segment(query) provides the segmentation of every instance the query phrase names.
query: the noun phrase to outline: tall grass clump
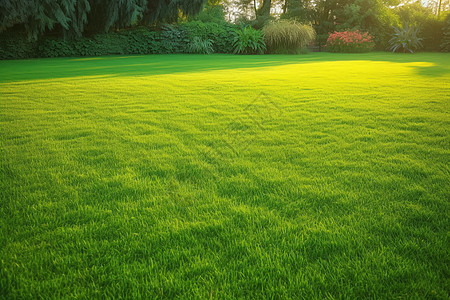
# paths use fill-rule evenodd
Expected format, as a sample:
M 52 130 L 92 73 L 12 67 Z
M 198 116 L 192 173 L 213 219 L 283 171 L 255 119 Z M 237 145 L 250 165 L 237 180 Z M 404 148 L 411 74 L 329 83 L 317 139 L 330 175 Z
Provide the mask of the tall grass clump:
M 314 41 L 316 35 L 314 29 L 308 25 L 301 24 L 293 20 L 278 20 L 270 23 L 263 28 L 268 53 L 291 54 L 295 54 L 300 53 L 302 48 L 306 47 Z
M 210 54 L 214 52 L 212 40 L 208 39 L 203 40 L 199 37 L 194 37 L 190 42 L 188 46 L 188 52 L 190 53 L 203 54 Z

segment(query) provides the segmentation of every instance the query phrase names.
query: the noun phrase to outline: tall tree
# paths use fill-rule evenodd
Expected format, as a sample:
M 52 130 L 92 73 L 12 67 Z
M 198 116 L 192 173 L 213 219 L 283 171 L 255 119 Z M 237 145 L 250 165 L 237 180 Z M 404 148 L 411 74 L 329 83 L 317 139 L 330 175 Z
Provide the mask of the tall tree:
M 90 9 L 89 0 L 3 0 L 0 3 L 0 32 L 8 28 L 19 24 L 24 26 L 30 39 L 36 39 L 38 35 L 47 30 L 52 30 L 55 25 L 59 25 L 67 33 L 75 35 L 82 35 L 83 27 L 87 20 L 87 14 Z
M 314 18 L 315 2 L 311 0 L 285 0 L 283 4 L 283 18 L 294 19 L 297 21 L 305 23 L 312 22 Z
M 339 6 L 337 0 L 317 0 L 315 4 L 315 10 L 313 23 L 317 33 L 320 34 L 326 34 L 334 30 L 335 30 L 335 26 L 336 10 Z
M 41 34 L 57 27 L 67 37 L 74 37 L 81 36 L 86 30 L 90 33 L 106 32 L 112 28 L 121 28 L 130 26 L 133 21 L 140 21 L 145 24 L 150 24 L 160 21 L 176 21 L 180 15 L 189 16 L 200 12 L 207 0 L 0 0 L 0 33 L 16 25 L 23 27 L 31 39 L 36 39 Z
M 73 0 L 73 6 L 69 6 L 65 8 L 65 14 L 69 20 L 67 28 L 63 26 L 63 30 L 65 37 L 73 38 L 74 37 L 79 37 L 83 34 L 84 28 L 88 20 L 88 14 L 90 11 L 91 6 L 88 0 Z
M 143 11 L 142 22 L 145 24 L 152 24 L 161 21 L 169 22 L 173 22 L 177 20 L 180 15 L 189 16 L 197 14 L 202 10 L 207 0 L 148 0 L 148 1 Z
M 450 0 L 428 0 L 427 3 L 427 7 L 431 9 L 432 9 L 433 13 L 437 15 L 438 16 L 442 15 L 442 13 L 444 13 L 450 9 Z
M 121 28 L 129 26 L 133 20 L 137 18 L 138 15 L 142 13 L 147 1 L 145 0 L 89 0 L 91 8 L 91 12 L 88 16 L 88 21 L 87 28 L 90 33 L 101 32 L 105 32 L 109 31 L 111 27 Z

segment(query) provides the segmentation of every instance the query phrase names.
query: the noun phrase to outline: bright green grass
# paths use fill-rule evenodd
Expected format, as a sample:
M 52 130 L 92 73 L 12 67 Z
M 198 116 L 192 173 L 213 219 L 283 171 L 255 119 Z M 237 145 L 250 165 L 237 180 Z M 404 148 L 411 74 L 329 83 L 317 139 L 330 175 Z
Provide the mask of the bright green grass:
M 112 57 L 83 59 L 49 59 L 0 62 L 0 227 L 0 298 L 173 298 L 323 299 L 327 298 L 370 299 L 449 298 L 449 266 L 450 54 L 395 55 L 383 53 L 351 55 L 313 54 L 298 56 L 199 56 L 191 55 Z

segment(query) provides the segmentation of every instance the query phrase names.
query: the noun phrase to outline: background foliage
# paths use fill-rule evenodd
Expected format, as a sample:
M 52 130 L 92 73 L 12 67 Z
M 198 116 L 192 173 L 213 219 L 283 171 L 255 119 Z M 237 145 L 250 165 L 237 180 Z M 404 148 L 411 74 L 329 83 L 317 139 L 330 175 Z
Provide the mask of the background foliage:
M 197 38 L 204 41 L 210 40 L 214 53 L 232 53 L 235 49 L 235 32 L 239 24 L 248 25 L 256 29 L 271 28 L 269 24 L 274 21 L 287 26 L 278 30 L 292 31 L 294 22 L 312 26 L 316 33 L 313 50 L 322 51 L 330 33 L 357 30 L 370 33 L 376 50 L 386 50 L 390 48 L 389 40 L 396 34 L 395 27 L 400 28 L 411 25 L 419 28 L 417 36 L 422 42 L 424 51 L 448 51 L 448 18 L 449 0 L 430 0 L 427 8 L 419 3 L 401 0 L 201 0 L 48 0 L 2 0 L 0 4 L 0 59 L 12 59 L 38 57 L 71 56 L 86 56 L 116 54 L 179 53 L 186 53 L 189 42 Z M 266 33 L 270 53 L 297 53 L 290 38 L 278 42 L 277 48 L 272 49 L 273 36 Z M 255 35 L 262 35 L 256 31 Z

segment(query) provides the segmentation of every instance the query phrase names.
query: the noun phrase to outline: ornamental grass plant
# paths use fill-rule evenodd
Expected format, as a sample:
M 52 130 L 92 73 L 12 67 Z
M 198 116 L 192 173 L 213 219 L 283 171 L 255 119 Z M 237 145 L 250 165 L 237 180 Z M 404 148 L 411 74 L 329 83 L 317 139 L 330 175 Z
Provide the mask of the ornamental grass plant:
M 301 24 L 293 20 L 281 20 L 279 21 L 271 22 L 263 28 L 265 42 L 269 53 L 284 54 L 295 54 L 300 53 L 301 49 L 311 44 L 314 40 L 316 35 L 314 29 L 309 25 Z

